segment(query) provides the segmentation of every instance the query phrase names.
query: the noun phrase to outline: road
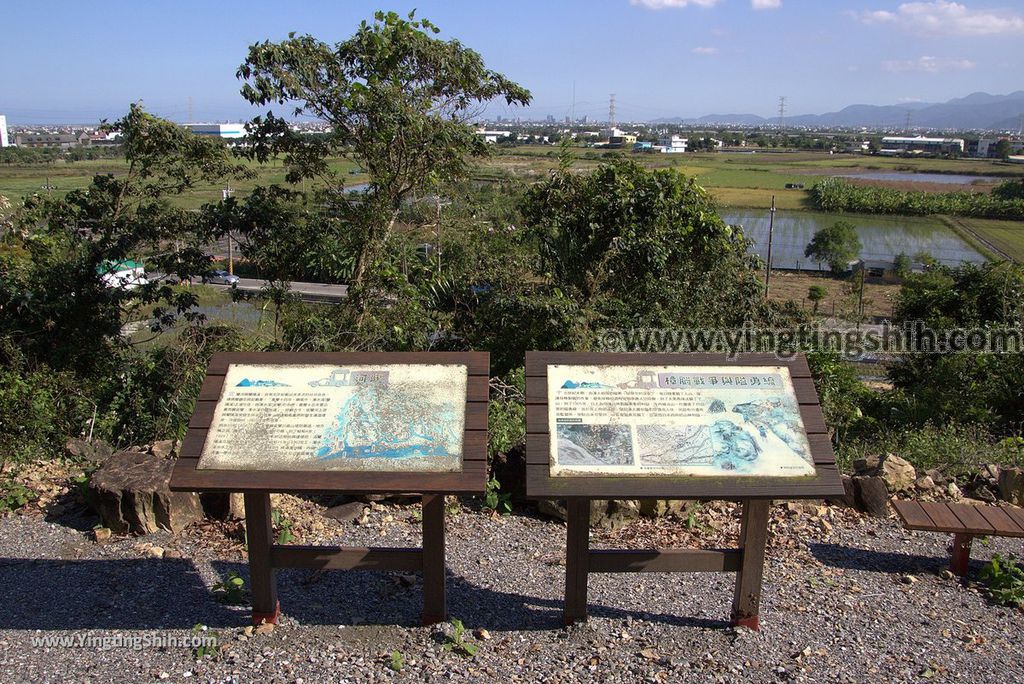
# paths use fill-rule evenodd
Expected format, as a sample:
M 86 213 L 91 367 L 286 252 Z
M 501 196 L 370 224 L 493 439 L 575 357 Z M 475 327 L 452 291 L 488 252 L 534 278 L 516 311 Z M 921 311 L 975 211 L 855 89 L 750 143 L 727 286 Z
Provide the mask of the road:
M 304 301 L 313 302 L 336 302 L 347 298 L 348 286 L 343 284 L 332 284 L 301 282 L 289 282 L 288 286 L 290 291 Z M 270 284 L 268 281 L 249 278 L 240 278 L 236 286 L 239 291 L 252 293 L 256 293 Z M 225 290 L 231 289 L 228 285 L 209 284 L 206 286 Z

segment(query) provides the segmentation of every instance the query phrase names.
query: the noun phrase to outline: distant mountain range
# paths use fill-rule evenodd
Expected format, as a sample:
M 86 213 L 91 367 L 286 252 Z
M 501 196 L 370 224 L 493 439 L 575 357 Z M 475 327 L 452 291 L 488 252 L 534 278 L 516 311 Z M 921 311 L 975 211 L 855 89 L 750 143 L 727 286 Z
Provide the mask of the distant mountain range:
M 962 98 L 955 98 L 943 103 L 926 103 L 918 102 L 887 106 L 865 105 L 851 105 L 839 111 L 822 114 L 786 116 L 785 121 L 786 126 L 900 128 L 905 127 L 908 111 L 911 117 L 911 128 L 940 129 L 1015 131 L 1021 127 L 1021 117 L 1024 113 L 1024 90 L 1004 95 L 992 95 L 980 91 Z M 691 125 L 715 124 L 751 126 L 778 124 L 779 118 L 767 118 L 752 114 L 711 114 L 697 118 L 684 118 L 678 117 L 658 119 L 654 123 L 671 123 Z

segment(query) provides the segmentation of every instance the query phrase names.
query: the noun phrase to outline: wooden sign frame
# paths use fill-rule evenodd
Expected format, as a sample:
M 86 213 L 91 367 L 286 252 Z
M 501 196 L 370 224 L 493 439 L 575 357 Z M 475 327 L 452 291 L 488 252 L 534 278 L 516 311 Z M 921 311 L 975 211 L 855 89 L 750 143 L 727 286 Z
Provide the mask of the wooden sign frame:
M 489 355 L 485 352 L 353 353 L 234 352 L 213 354 L 170 481 L 171 491 L 240 492 L 244 494 L 254 624 L 277 621 L 280 612 L 275 579 L 276 568 L 289 567 L 332 569 L 422 571 L 424 582 L 424 625 L 447 619 L 445 580 L 444 494 L 482 494 L 487 481 L 487 412 L 489 393 Z M 318 365 L 459 364 L 467 367 L 467 388 L 461 469 L 453 472 L 385 472 L 381 471 L 215 470 L 198 468 L 228 368 L 232 365 Z M 423 548 L 301 546 L 273 544 L 270 493 L 291 493 L 417 493 L 423 495 Z
M 773 354 L 744 354 L 732 360 L 726 354 L 674 353 L 586 353 L 530 351 L 526 356 L 527 497 L 537 499 L 565 499 L 567 503 L 567 542 L 565 624 L 587 617 L 587 576 L 589 572 L 714 571 L 737 572 L 737 579 L 731 623 L 757 629 L 767 531 L 769 503 L 774 499 L 811 499 L 843 496 L 844 489 L 809 368 L 803 353 L 784 360 Z M 731 366 L 739 369 L 758 366 L 784 366 L 789 370 L 811 452 L 815 474 L 796 477 L 731 476 L 623 475 L 595 476 L 552 476 L 550 472 L 550 447 L 547 370 L 549 365 L 612 366 Z M 589 550 L 589 521 L 590 499 L 644 499 L 733 500 L 742 502 L 740 548 L 716 550 L 654 549 L 646 550 Z

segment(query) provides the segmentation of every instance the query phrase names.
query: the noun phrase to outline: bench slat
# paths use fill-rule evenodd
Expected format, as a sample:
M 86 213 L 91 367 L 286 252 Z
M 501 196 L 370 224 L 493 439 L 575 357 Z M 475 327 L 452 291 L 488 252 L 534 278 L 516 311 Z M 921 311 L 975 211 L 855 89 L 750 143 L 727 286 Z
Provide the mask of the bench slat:
M 924 511 L 932 521 L 935 527 L 936 531 L 943 531 L 957 533 L 965 532 L 964 526 L 960 519 L 952 512 L 946 504 L 929 502 L 919 504 Z
M 993 528 L 996 534 L 1007 536 L 1024 536 L 1024 530 L 1006 513 L 999 506 L 978 506 L 978 511 Z
M 892 503 L 898 514 L 902 519 L 906 527 L 911 528 L 918 528 L 929 530 L 933 528 L 934 524 L 917 501 L 912 501 L 894 500 Z
M 1000 508 L 1024 530 L 1024 509 L 1007 505 L 1002 505 Z
M 948 507 L 964 525 L 965 531 L 975 534 L 990 534 L 994 532 L 993 528 L 979 512 L 975 506 L 963 504 L 955 504 Z

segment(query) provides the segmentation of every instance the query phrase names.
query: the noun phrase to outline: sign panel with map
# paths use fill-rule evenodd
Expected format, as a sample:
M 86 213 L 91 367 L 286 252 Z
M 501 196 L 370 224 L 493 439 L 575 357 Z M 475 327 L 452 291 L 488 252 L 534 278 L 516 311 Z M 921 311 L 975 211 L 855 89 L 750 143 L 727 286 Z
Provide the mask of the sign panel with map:
M 390 471 L 455 472 L 461 470 L 466 403 L 467 366 L 456 364 L 310 365 L 230 364 L 198 465 L 199 470 Z
M 785 366 L 715 366 L 547 365 L 550 448 L 550 476 L 629 475 L 644 476 L 665 475 L 790 477 L 815 475 L 815 468 L 789 371 Z

